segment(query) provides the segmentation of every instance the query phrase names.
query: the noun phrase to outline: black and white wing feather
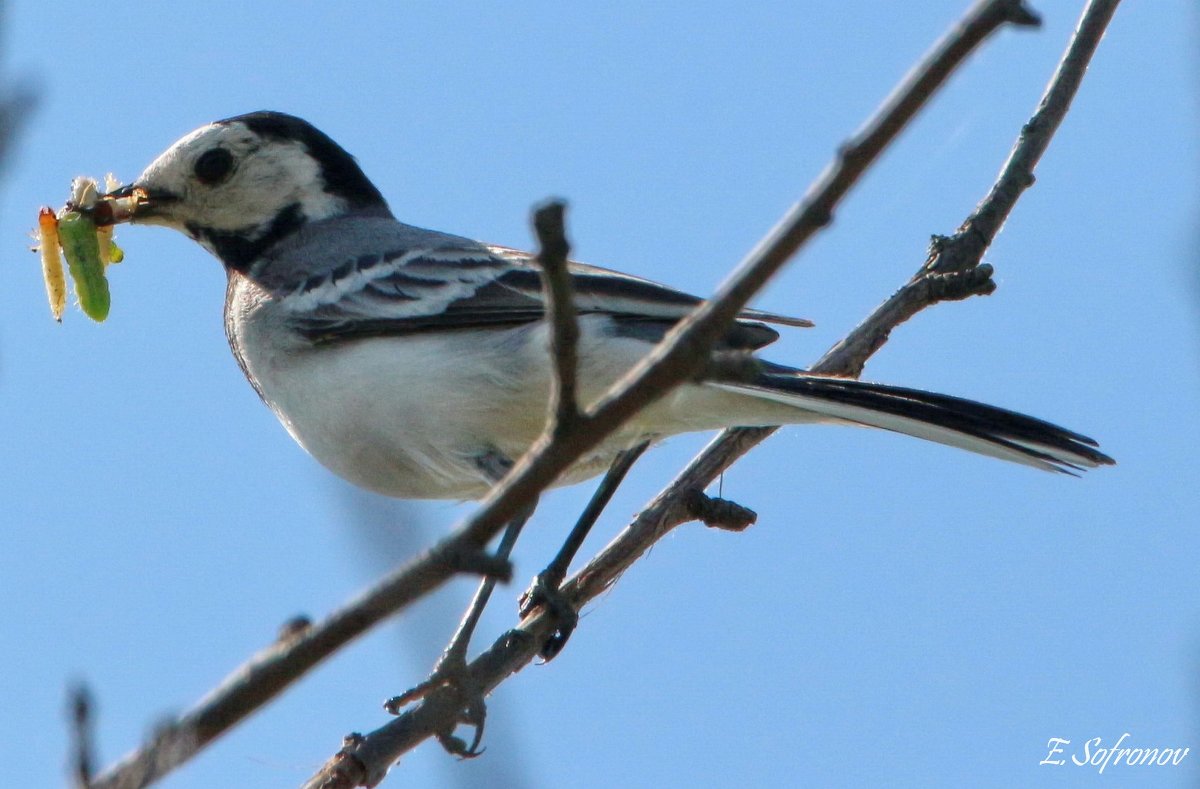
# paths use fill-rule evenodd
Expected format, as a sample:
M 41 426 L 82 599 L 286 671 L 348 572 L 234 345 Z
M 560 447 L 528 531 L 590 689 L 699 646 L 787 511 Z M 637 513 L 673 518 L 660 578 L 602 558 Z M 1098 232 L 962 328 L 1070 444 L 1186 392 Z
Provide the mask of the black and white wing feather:
M 281 289 L 282 301 L 296 330 L 314 342 L 332 342 L 357 338 L 442 330 L 518 325 L 542 320 L 545 312 L 540 275 L 535 259 L 527 253 L 400 225 L 403 231 L 394 235 L 390 249 L 347 257 Z M 700 304 L 701 299 L 651 281 L 584 264 L 571 263 L 576 305 L 581 314 L 606 314 L 638 336 L 654 339 Z M 774 340 L 778 334 L 762 324 L 767 322 L 793 326 L 812 326 L 808 321 L 747 309 L 731 334 L 731 346 L 757 348 Z M 376 228 L 371 237 L 376 249 L 389 239 Z M 312 266 L 290 266 L 294 270 L 312 271 Z M 309 238 L 306 252 L 313 255 L 313 240 Z

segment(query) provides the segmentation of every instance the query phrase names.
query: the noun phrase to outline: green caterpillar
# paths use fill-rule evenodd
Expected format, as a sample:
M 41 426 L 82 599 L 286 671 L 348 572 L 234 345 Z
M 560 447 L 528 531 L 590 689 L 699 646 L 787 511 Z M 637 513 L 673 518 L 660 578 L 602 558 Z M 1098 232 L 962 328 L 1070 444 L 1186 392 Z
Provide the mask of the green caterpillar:
M 89 216 L 76 211 L 67 210 L 58 217 L 58 231 L 60 243 L 66 258 L 80 306 L 89 317 L 98 322 L 105 321 L 110 309 L 110 295 L 95 224 Z

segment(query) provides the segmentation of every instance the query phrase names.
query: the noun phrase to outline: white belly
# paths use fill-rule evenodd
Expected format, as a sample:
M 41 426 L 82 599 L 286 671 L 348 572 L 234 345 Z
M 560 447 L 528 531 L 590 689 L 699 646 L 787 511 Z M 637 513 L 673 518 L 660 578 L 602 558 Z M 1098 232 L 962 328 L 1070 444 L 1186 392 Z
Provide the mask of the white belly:
M 532 324 L 510 329 L 465 330 L 373 338 L 311 346 L 299 342 L 281 325 L 273 304 L 244 292 L 230 306 L 226 327 L 248 375 L 293 438 L 324 466 L 354 484 L 387 495 L 404 498 L 471 499 L 484 496 L 492 481 L 480 466 L 480 459 L 490 454 L 516 461 L 544 429 L 550 388 L 550 369 L 545 325 Z M 645 439 L 736 424 L 766 423 L 738 419 L 752 399 L 698 385 L 684 385 L 643 412 L 564 475 L 559 484 L 576 482 L 604 472 L 618 451 Z M 611 337 L 604 316 L 584 316 L 580 321 L 579 398 L 585 406 L 600 396 L 651 348 L 645 341 Z M 771 411 L 788 409 L 767 403 Z
M 310 348 L 279 348 L 277 344 L 255 341 L 252 326 L 242 340 L 242 356 L 264 399 L 296 441 L 327 468 L 352 483 L 386 495 L 407 498 L 471 499 L 481 497 L 492 483 L 478 463 L 488 453 L 514 460 L 521 456 L 544 429 L 549 390 L 545 329 L 537 324 L 503 331 L 489 330 L 373 338 Z M 629 341 L 629 358 L 596 357 L 581 346 L 582 399 L 598 397 L 648 346 Z M 618 436 L 586 458 L 561 481 L 574 482 L 602 472 L 618 450 L 634 442 L 637 436 Z
M 498 367 L 495 358 L 478 358 L 487 346 L 464 333 L 452 354 L 438 337 L 373 338 L 306 350 L 251 365 L 267 402 L 297 442 L 326 467 L 351 482 L 383 494 L 407 498 L 478 498 L 490 484 L 478 461 L 489 452 L 515 458 L 539 435 L 548 386 L 516 359 Z M 506 429 L 499 436 L 494 428 L 500 418 Z M 491 368 L 503 374 L 480 373 Z

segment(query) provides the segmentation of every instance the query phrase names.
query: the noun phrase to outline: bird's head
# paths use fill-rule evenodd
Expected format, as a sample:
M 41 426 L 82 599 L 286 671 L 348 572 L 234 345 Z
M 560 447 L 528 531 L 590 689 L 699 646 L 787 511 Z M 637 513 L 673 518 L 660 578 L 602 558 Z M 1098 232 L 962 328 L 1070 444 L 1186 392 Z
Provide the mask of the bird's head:
M 179 140 L 153 161 L 136 181 L 105 196 L 109 209 L 98 212 L 97 221 L 158 224 L 182 231 L 206 247 L 231 268 L 244 270 L 267 249 L 305 224 L 357 211 L 387 212 L 386 202 L 352 157 L 333 140 L 301 118 L 265 110 L 207 124 Z

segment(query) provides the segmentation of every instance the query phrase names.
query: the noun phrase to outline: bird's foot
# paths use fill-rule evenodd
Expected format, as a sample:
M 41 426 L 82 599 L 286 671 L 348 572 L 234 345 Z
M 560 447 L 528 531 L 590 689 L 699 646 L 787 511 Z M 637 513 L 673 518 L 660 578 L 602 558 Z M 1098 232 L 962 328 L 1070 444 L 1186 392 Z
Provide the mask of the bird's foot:
M 519 603 L 519 613 L 523 619 L 539 608 L 545 609 L 552 618 L 554 628 L 551 634 L 539 649 L 538 655 L 545 661 L 550 661 L 561 652 L 578 623 L 578 612 L 574 606 L 561 591 L 560 587 L 562 580 L 561 574 L 543 572 L 536 576 L 528 590 L 522 594 Z
M 470 670 L 465 659 L 465 650 L 448 649 L 438 661 L 429 677 L 425 681 L 397 696 L 388 699 L 384 704 L 385 711 L 398 716 L 405 707 L 422 700 L 443 688 L 456 694 L 459 711 L 453 726 L 436 734 L 438 741 L 447 752 L 464 759 L 477 757 L 485 750 L 479 747 L 482 739 L 487 712 L 483 689 Z M 459 724 L 466 724 L 474 729 L 470 743 L 454 734 L 454 728 Z

